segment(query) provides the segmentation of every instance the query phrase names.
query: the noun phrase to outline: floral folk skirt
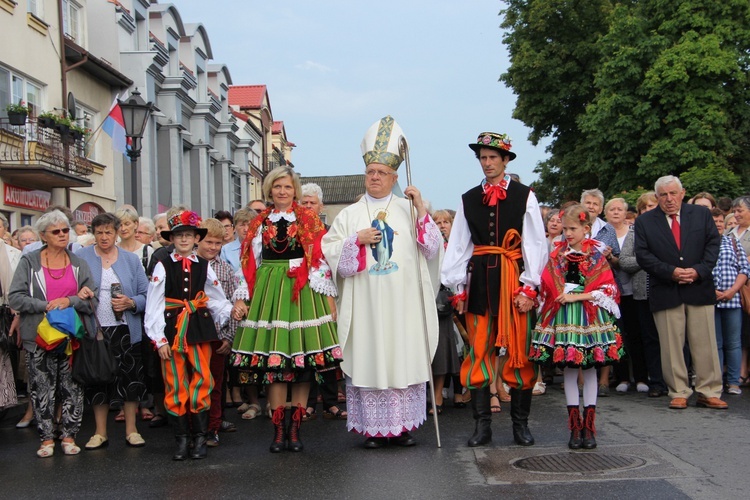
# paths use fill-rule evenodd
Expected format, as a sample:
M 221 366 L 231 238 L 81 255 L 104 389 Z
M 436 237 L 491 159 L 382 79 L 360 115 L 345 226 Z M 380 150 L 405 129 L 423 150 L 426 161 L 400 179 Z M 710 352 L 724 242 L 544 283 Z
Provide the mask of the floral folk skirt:
M 529 355 L 529 360 L 547 366 L 588 368 L 609 365 L 619 361 L 625 355 L 620 332 L 612 315 L 599 306 L 594 320 L 589 322 L 581 301 L 562 305 L 553 319 L 545 328 L 538 324 L 533 331 Z
M 307 283 L 300 292 L 297 301 L 292 301 L 294 280 L 287 275 L 289 268 L 288 261 L 264 261 L 257 271 L 256 281 L 247 316 L 238 326 L 233 345 L 232 364 L 241 370 L 257 373 L 262 383 L 306 381 L 311 371 L 320 372 L 335 369 L 342 360 L 342 351 L 339 345 L 336 327 L 326 296 L 313 291 Z

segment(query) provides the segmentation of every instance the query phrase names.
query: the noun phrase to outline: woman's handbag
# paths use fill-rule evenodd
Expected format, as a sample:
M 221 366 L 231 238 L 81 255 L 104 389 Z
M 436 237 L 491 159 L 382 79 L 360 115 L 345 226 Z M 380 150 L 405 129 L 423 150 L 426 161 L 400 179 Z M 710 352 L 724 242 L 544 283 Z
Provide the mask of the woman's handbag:
M 12 340 L 9 335 L 11 325 L 14 316 L 9 306 L 5 305 L 0 305 L 0 350 L 7 351 L 12 343 Z
M 741 308 L 745 314 L 750 315 L 750 276 L 748 280 L 740 289 L 738 293 L 739 293 L 741 301 Z M 737 243 L 736 239 L 733 237 L 731 237 L 734 249 L 737 254 L 738 259 L 741 257 L 738 251 Z
M 89 331 L 86 317 L 81 318 L 86 334 L 80 342 L 80 346 L 76 351 L 73 361 L 72 377 L 77 382 L 85 386 L 100 386 L 114 382 L 118 368 L 117 362 L 110 350 L 108 344 L 105 340 L 96 313 L 92 314 L 96 320 L 96 332 L 93 336 Z

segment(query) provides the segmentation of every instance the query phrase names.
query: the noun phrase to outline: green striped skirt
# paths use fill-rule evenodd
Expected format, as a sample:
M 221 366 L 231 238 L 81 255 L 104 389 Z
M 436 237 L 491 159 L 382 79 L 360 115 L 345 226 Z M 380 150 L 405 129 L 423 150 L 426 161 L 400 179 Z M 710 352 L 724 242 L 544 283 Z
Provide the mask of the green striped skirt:
M 580 367 L 585 368 L 609 365 L 619 361 L 624 354 L 621 336 L 613 316 L 600 306 L 593 321 L 589 322 L 581 301 L 562 305 L 553 319 L 546 327 L 537 326 L 533 331 L 529 355 L 529 360 L 542 365 L 553 365 L 559 367 Z
M 240 322 L 234 339 L 232 361 L 233 365 L 241 369 L 256 372 L 263 383 L 284 382 L 295 382 L 311 371 L 321 372 L 335 369 L 341 361 L 342 352 L 338 342 L 336 324 L 332 317 L 326 296 L 313 291 L 308 284 L 302 289 L 296 302 L 292 300 L 294 280 L 287 275 L 289 268 L 289 261 L 264 261 L 256 272 L 256 282 L 246 319 Z

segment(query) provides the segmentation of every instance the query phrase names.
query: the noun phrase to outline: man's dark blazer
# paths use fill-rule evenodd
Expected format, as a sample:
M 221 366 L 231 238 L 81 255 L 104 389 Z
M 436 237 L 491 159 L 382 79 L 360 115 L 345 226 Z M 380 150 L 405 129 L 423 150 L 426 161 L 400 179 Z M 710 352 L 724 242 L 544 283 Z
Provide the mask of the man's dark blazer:
M 717 262 L 721 238 L 709 210 L 701 205 L 682 204 L 680 212 L 681 232 L 681 251 L 677 248 L 669 221 L 659 206 L 637 217 L 635 223 L 634 242 L 636 259 L 641 268 L 649 274 L 649 301 L 652 312 L 674 308 L 682 304 L 695 305 L 712 305 L 716 300 L 712 271 Z M 680 285 L 671 279 L 675 267 L 694 268 L 700 277 L 691 284 Z

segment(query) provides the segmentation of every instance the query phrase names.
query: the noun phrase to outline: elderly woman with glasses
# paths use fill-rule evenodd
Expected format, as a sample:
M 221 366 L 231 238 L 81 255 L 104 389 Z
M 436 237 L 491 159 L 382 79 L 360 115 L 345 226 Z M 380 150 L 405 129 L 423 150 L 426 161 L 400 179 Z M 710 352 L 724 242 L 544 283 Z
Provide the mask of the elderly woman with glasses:
M 22 255 L 12 282 L 9 297 L 11 307 L 20 313 L 20 331 L 27 356 L 32 402 L 41 442 L 37 455 L 42 458 L 51 457 L 54 452 L 54 416 L 56 403 L 60 403 L 62 410 L 61 432 L 63 452 L 67 455 L 76 455 L 81 452 L 74 440 L 80 428 L 83 408 L 83 387 L 73 380 L 70 359 L 66 354 L 47 350 L 37 345 L 37 330 L 47 311 L 72 307 L 81 314 L 90 315 L 97 306 L 96 290 L 88 264 L 67 249 L 70 226 L 68 218 L 60 211 L 54 210 L 40 217 L 36 224 L 36 229 L 43 239 L 44 245 L 39 249 Z

